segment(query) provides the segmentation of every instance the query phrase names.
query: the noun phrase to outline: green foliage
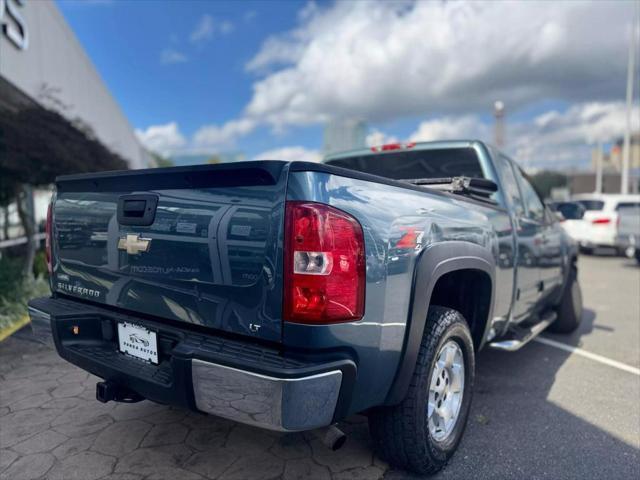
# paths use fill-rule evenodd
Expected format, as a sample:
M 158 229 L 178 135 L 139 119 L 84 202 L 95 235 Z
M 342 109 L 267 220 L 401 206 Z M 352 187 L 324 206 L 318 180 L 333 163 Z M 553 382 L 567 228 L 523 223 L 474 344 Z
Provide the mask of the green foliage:
M 16 110 L 0 110 L 0 153 L 2 157 L 0 164 L 0 204 L 5 204 L 14 199 L 22 184 L 37 186 L 52 184 L 57 175 L 108 170 L 127 169 L 127 162 L 107 148 L 86 128 L 81 128 L 57 112 L 37 106 L 30 106 Z
M 175 166 L 173 161 L 169 158 L 163 156 L 155 152 L 149 151 L 149 153 L 153 159 L 156 166 L 159 167 L 171 167 Z
M 21 270 L 22 264 L 20 259 L 7 256 L 3 256 L 0 260 L 0 301 L 4 298 L 11 298 L 12 292 L 16 290 L 17 284 L 19 284 L 21 280 Z
M 43 275 L 39 276 L 34 279 L 26 279 L 22 277 L 22 259 L 5 256 L 0 259 L 0 330 L 1 330 L 17 322 L 27 314 L 27 302 L 32 298 L 46 295 L 50 292 L 48 282 Z
M 530 177 L 533 185 L 543 198 L 549 198 L 553 188 L 555 188 L 567 186 L 568 182 L 568 177 L 564 174 L 559 172 L 547 170 L 543 170 L 535 174 Z
M 46 261 L 46 254 L 44 250 L 39 250 L 36 254 L 34 260 L 33 271 L 34 277 L 38 278 L 39 277 L 48 278 L 48 269 Z

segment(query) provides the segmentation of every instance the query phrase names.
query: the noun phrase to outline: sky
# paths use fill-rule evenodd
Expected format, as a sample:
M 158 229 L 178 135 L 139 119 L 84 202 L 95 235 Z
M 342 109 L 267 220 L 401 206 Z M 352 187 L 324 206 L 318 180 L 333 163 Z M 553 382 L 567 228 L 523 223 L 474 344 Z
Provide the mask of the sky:
M 629 38 L 635 13 L 632 1 L 586 2 L 492 2 L 448 1 L 342 2 L 251 1 L 233 2 L 126 0 L 57 0 L 58 6 L 143 143 L 148 148 L 164 155 L 203 154 L 240 151 L 248 158 L 321 160 L 323 125 L 335 119 L 361 119 L 369 125 L 368 145 L 376 145 L 393 141 L 422 141 L 458 138 L 493 140 L 492 106 L 497 99 L 506 105 L 506 151 L 528 168 L 587 168 L 595 142 L 609 144 L 623 134 L 626 119 L 624 106 Z M 640 129 L 640 110 L 635 93 L 634 129 Z

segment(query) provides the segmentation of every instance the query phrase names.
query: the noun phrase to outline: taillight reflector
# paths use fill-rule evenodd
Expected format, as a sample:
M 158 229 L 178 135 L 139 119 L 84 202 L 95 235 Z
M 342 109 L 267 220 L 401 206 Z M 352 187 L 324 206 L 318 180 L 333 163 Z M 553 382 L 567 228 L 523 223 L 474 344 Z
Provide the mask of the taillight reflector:
M 45 228 L 45 254 L 47 266 L 49 274 L 52 274 L 53 270 L 52 261 L 52 202 L 48 206 L 46 223 Z
M 364 238 L 361 226 L 351 215 L 328 205 L 310 202 L 291 201 L 286 203 L 285 230 L 284 320 L 290 322 L 313 324 L 321 324 L 353 321 L 362 318 L 364 312 L 365 278 Z
M 612 223 L 610 218 L 598 218 L 593 220 L 592 219 L 592 224 L 597 225 L 604 225 Z

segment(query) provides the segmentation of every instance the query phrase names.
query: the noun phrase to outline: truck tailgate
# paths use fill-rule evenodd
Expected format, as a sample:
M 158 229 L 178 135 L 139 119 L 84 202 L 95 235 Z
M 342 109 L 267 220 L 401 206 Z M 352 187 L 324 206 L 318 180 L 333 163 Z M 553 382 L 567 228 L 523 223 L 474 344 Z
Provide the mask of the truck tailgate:
M 195 324 L 272 341 L 281 341 L 282 280 L 281 275 L 283 223 L 287 162 L 263 162 L 187 167 L 62 177 L 58 179 L 53 208 L 53 290 L 65 295 L 166 319 Z

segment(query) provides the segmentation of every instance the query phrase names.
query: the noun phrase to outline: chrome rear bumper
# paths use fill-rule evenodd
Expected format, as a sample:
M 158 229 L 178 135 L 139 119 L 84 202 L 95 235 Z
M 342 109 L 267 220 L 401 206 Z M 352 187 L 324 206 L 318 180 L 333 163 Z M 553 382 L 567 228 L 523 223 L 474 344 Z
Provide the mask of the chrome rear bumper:
M 31 327 L 34 339 L 41 343 L 55 349 L 55 347 L 52 335 L 51 320 L 49 313 L 37 309 L 30 306 L 28 308 L 28 312 L 31 322 Z
M 61 357 L 101 378 L 111 381 L 152 401 L 189 408 L 227 418 L 239 422 L 277 431 L 298 431 L 311 430 L 333 424 L 335 418 L 345 414 L 344 397 L 348 398 L 356 373 L 356 365 L 349 359 L 335 359 L 327 364 L 282 357 L 276 350 L 241 341 L 202 335 L 141 318 L 127 316 L 94 306 L 63 299 L 40 298 L 32 300 L 29 305 L 34 337 L 39 341 L 55 347 Z M 158 365 L 147 364 L 119 352 L 115 324 L 121 321 L 131 321 L 156 331 L 160 342 L 159 357 L 161 361 Z M 79 326 L 80 337 L 72 332 L 72 326 Z
M 192 378 L 196 405 L 199 410 L 239 422 L 277 431 L 298 431 L 309 430 L 329 425 L 334 415 L 342 381 L 342 371 L 336 370 L 301 378 L 287 379 L 271 377 L 194 359 L 192 363 Z

